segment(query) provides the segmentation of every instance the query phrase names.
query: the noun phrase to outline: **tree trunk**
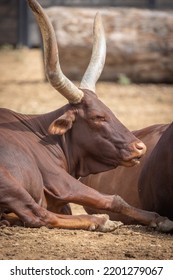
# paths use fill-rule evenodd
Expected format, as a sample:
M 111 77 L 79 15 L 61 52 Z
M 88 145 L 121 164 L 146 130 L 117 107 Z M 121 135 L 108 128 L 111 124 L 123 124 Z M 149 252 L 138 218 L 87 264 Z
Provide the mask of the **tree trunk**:
M 132 82 L 164 82 L 173 83 L 173 13 L 135 9 L 112 8 L 110 9 L 100 9 L 101 12 L 107 40 L 107 54 L 105 67 L 101 77 L 102 80 L 108 80 L 115 81 L 123 76 L 127 76 Z M 80 80 L 90 60 L 92 44 L 92 28 L 93 22 L 97 9 L 83 8 L 72 8 L 53 7 L 46 9 L 55 29 L 59 48 L 61 65 L 64 72 L 70 79 Z

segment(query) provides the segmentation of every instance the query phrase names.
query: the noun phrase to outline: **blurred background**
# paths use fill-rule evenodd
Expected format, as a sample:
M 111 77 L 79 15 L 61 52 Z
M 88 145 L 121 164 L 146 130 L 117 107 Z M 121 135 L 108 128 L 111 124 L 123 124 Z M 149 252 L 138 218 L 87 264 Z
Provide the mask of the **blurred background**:
M 66 76 L 72 80 L 78 85 L 87 66 L 91 55 L 92 47 L 92 29 L 94 17 L 97 11 L 101 13 L 105 30 L 107 45 L 107 54 L 104 70 L 97 85 L 97 94 L 113 111 L 124 124 L 130 129 L 138 129 L 156 123 L 164 123 L 171 122 L 173 118 L 173 0 L 125 0 L 121 1 L 115 0 L 63 0 L 38 0 L 49 16 L 55 30 L 59 49 L 61 67 Z M 42 42 L 38 27 L 26 1 L 22 0 L 0 0 L 0 106 L 9 108 L 22 113 L 42 113 L 54 110 L 66 103 L 65 99 L 46 82 L 44 70 Z

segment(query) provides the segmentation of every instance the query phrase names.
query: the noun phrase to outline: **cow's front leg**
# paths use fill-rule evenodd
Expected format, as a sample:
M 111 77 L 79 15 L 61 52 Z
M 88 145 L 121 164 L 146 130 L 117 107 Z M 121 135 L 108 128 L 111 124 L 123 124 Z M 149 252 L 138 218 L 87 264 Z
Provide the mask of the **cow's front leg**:
M 78 216 L 68 215 L 56 214 L 49 211 L 38 204 L 36 202 L 32 197 L 13 176 L 9 171 L 2 167 L 0 169 L 0 206 L 2 209 L 6 209 L 10 212 L 15 213 L 17 216 L 22 222 L 24 226 L 31 227 L 38 227 L 45 226 L 51 228 L 78 229 L 92 230 L 96 230 L 105 232 L 114 230 L 116 226 L 113 221 L 109 221 L 107 217 L 98 217 L 87 215 L 76 215 Z M 12 225 L 14 221 L 10 223 L 10 220 L 4 219 Z
M 49 228 L 77 229 L 81 229 L 85 230 L 107 232 L 112 231 L 118 226 L 114 222 L 110 221 L 106 215 L 99 216 L 81 215 L 72 216 L 74 215 L 68 215 L 56 214 L 49 211 L 38 205 L 26 191 L 26 190 L 18 187 L 18 197 L 14 196 L 13 190 L 11 190 L 9 197 L 10 201 L 6 201 L 3 199 L 3 204 L 18 216 L 14 219 L 7 215 L 0 221 L 0 225 L 5 225 L 9 226 L 16 225 L 23 225 L 27 227 L 38 227 L 45 226 Z
M 140 223 L 144 225 L 146 225 L 155 228 L 159 231 L 164 232 L 172 232 L 173 230 L 173 221 L 168 219 L 167 217 L 160 216 L 158 213 L 144 210 L 136 208 L 131 206 L 127 203 L 119 196 L 114 195 L 114 201 L 112 207 L 113 208 L 115 212 L 120 213 L 133 218 Z
M 54 174 L 49 175 L 49 179 L 48 177 L 46 182 L 44 179 L 44 183 L 45 187 L 44 190 L 47 203 L 48 207 L 48 209 L 51 208 L 52 202 L 54 206 L 55 207 L 56 205 L 57 211 L 58 213 L 58 209 L 59 205 L 70 203 L 75 203 L 84 206 L 88 206 L 99 209 L 108 210 L 112 210 L 112 206 L 114 201 L 114 196 L 101 194 L 96 190 L 89 187 L 85 185 L 68 174 L 65 170 L 61 170 L 60 175 Z M 54 209 L 55 212 L 55 208 Z
M 167 217 L 162 217 L 156 213 L 143 210 L 136 208 L 131 206 L 123 200 L 120 196 L 116 195 L 106 195 L 102 194 L 95 190 L 83 184 L 72 177 L 68 174 L 65 175 L 67 176 L 63 176 L 64 180 L 57 187 L 53 186 L 49 187 L 49 193 L 52 193 L 52 195 L 57 196 L 58 201 L 71 202 L 93 208 L 110 211 L 112 212 L 119 213 L 123 214 L 134 219 L 141 224 L 147 225 L 158 229 L 159 231 L 168 232 L 173 230 L 173 221 L 170 221 Z

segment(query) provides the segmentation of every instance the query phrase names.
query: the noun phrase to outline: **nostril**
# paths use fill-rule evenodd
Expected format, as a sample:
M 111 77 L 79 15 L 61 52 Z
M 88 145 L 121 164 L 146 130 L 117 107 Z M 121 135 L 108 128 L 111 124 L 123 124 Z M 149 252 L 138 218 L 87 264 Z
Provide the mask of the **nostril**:
M 125 163 L 126 161 L 126 165 L 124 166 L 132 166 L 140 163 L 139 159 L 144 155 L 147 149 L 145 145 L 142 141 L 138 140 L 137 140 L 133 142 L 128 146 L 128 154 L 124 153 L 123 157 L 124 161 Z M 130 161 L 131 165 L 127 165 L 127 161 L 129 163 Z
M 143 155 L 145 153 L 147 149 L 145 144 L 144 143 L 140 141 L 141 142 L 135 142 L 135 145 L 136 149 L 141 151 Z

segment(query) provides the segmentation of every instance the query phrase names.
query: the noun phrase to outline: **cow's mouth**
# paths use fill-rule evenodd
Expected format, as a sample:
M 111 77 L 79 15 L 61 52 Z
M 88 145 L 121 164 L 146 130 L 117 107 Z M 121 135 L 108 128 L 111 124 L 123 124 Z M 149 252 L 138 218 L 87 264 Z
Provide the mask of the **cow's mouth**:
M 139 158 L 135 158 L 131 160 L 131 163 L 135 165 L 140 164 L 140 158 L 142 157 L 137 157 Z
M 146 145 L 141 142 L 134 142 L 129 146 L 125 148 L 127 149 L 122 149 L 121 151 L 121 155 L 123 159 L 121 163 L 122 166 L 129 167 L 134 166 L 139 164 L 140 162 L 141 157 L 145 154 L 146 150 Z
M 121 165 L 126 167 L 130 167 L 140 164 L 140 158 L 142 157 L 136 157 L 129 160 L 123 161 L 122 160 L 122 164 Z

